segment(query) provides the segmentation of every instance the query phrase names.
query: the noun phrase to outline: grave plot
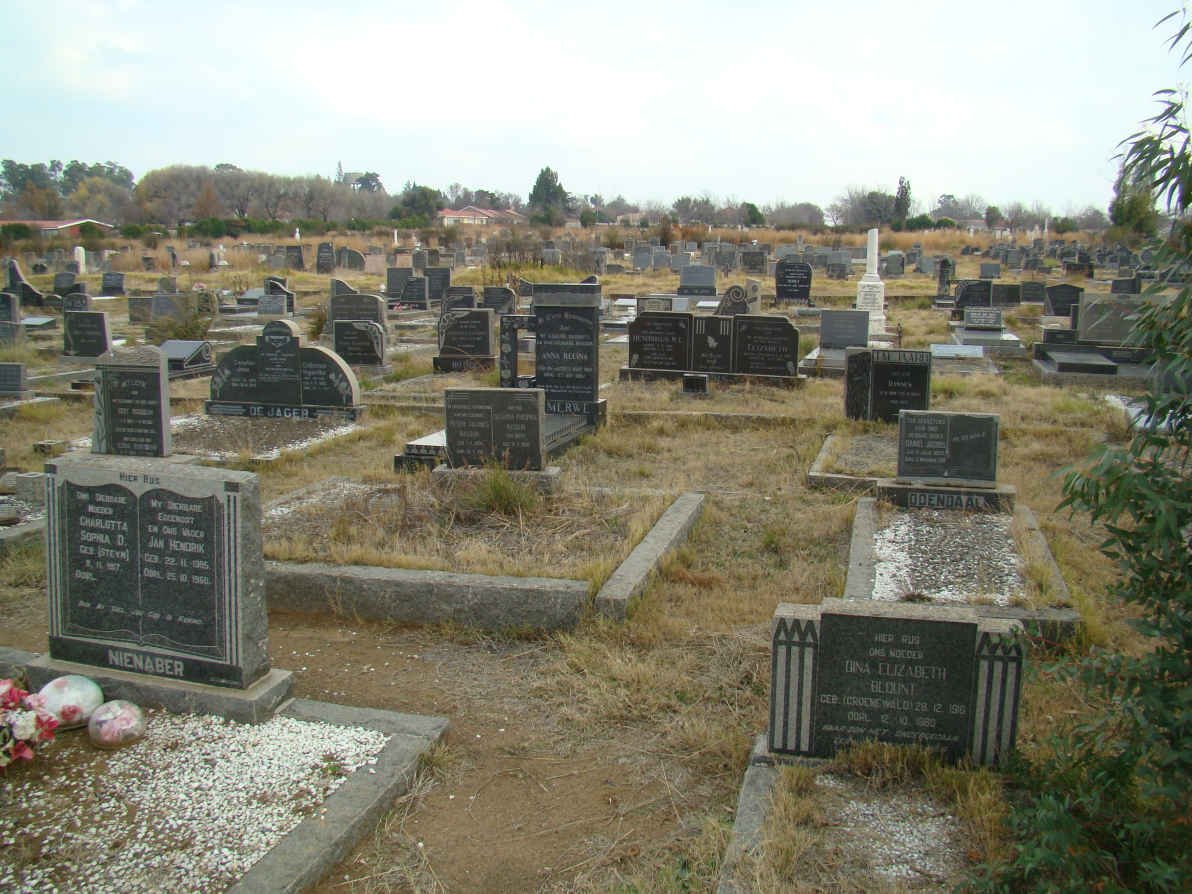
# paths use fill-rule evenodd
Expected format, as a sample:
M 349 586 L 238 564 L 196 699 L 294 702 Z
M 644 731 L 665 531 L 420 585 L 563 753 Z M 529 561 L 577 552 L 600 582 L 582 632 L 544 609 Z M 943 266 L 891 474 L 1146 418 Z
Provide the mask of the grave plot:
M 645 498 L 596 493 L 544 495 L 503 475 L 493 473 L 476 479 L 435 486 L 427 476 L 415 476 L 394 485 L 333 479 L 280 500 L 266 511 L 264 519 L 265 554 L 274 560 L 445 570 L 478 574 L 578 579 L 598 582 L 627 555 L 672 500 L 663 497 Z

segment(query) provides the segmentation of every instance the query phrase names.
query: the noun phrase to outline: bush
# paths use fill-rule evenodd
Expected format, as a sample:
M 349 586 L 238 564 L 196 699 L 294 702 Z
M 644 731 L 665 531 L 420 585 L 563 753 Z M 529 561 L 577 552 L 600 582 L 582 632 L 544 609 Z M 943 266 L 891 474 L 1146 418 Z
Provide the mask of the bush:
M 218 218 L 212 217 L 194 223 L 188 228 L 191 235 L 213 239 L 222 238 L 227 235 L 227 227 L 224 221 Z
M 20 223 L 7 223 L 0 226 L 0 241 L 5 245 L 9 245 L 19 240 L 27 240 L 32 238 L 33 234 L 32 230 L 28 225 Z
M 122 237 L 129 239 L 140 239 L 147 231 L 147 227 L 137 224 L 126 224 L 120 228 L 120 233 Z

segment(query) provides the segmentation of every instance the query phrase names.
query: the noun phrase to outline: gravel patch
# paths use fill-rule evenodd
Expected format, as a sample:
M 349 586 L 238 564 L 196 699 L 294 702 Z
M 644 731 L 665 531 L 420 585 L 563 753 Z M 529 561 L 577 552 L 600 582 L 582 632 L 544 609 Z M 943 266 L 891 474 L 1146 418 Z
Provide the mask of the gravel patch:
M 89 745 L 85 731 L 60 733 L 58 741 L 29 764 L 8 769 L 0 799 L 0 890 L 27 892 L 213 892 L 225 890 L 306 817 L 320 814 L 325 798 L 358 769 L 366 773 L 390 737 L 377 731 L 278 717 L 254 726 L 213 717 L 149 711 L 146 738 L 119 752 L 102 752 Z
M 819 774 L 816 783 L 836 795 L 827 808 L 829 819 L 838 834 L 847 840 L 833 842 L 839 849 L 850 852 L 850 862 L 857 861 L 881 879 L 913 888 L 928 884 L 937 885 L 957 875 L 964 867 L 960 825 L 957 818 L 924 792 L 903 788 L 888 793 L 871 791 L 863 782 L 828 774 Z
M 1011 530 L 1012 516 L 995 513 L 967 513 L 944 510 L 908 510 L 890 514 L 876 533 L 874 540 L 875 566 L 873 600 L 904 601 L 908 594 L 916 594 L 930 602 L 952 604 L 990 603 L 1001 606 L 1009 605 L 1024 589 L 1020 560 Z

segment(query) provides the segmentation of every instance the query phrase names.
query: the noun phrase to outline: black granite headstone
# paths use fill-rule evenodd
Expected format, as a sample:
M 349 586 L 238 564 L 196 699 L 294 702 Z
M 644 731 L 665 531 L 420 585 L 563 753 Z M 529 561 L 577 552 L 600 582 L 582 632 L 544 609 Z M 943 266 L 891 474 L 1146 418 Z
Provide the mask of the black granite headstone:
M 890 422 L 897 422 L 899 410 L 927 410 L 930 404 L 931 354 L 927 351 L 873 349 L 872 354 L 872 363 L 869 419 Z
M 328 275 L 334 272 L 335 262 L 335 257 L 332 243 L 328 242 L 322 242 L 318 244 L 316 251 L 316 273 L 324 275 Z
M 820 315 L 820 330 L 819 337 L 820 347 L 826 349 L 842 349 L 850 347 L 863 347 L 867 345 L 869 334 L 869 311 L 823 309 Z
M 516 305 L 516 295 L 512 289 L 502 286 L 487 286 L 483 288 L 482 299 L 482 306 L 490 309 L 499 314 L 514 313 Z
M 387 298 L 401 299 L 403 295 L 405 284 L 414 274 L 413 268 L 405 267 L 388 267 L 386 273 L 385 294 Z
M 304 247 L 301 245 L 285 245 L 286 268 L 296 270 L 305 270 Z
M 545 392 L 541 389 L 486 389 L 447 389 L 445 393 L 446 443 L 448 465 L 455 467 L 484 465 L 493 461 L 506 469 L 525 470 L 542 470 L 545 459 Z
M 799 358 L 798 353 L 799 334 L 788 318 L 782 316 L 741 314 L 734 316 L 733 350 L 734 372 L 741 374 L 780 376 L 797 376 Z
M 967 307 L 980 306 L 992 306 L 992 283 L 987 280 L 967 280 L 957 284 L 955 300 L 955 310 L 960 311 Z
M 370 320 L 339 319 L 334 322 L 333 331 L 333 343 L 335 352 L 350 365 L 373 366 L 382 366 L 385 362 L 385 330 L 378 324 Z
M 1044 305 L 1044 314 L 1055 316 L 1069 316 L 1074 306 L 1078 306 L 1080 299 L 1084 292 L 1083 288 L 1067 283 L 1059 283 L 1047 287 Z
M 993 283 L 991 291 L 991 302 L 993 306 L 1010 306 L 1022 304 L 1021 284 L 1017 283 Z
M 63 318 L 63 327 L 64 341 L 63 354 L 67 356 L 90 357 L 98 357 L 107 353 L 111 348 L 111 339 L 106 312 L 86 311 L 64 313 Z
M 685 313 L 648 312 L 640 314 L 628 324 L 629 351 L 628 366 L 632 368 L 661 370 L 684 371 L 691 369 L 692 324 L 693 315 Z
M 445 371 L 465 368 L 468 361 L 491 361 L 495 354 L 493 343 L 493 325 L 494 313 L 489 309 L 472 309 L 464 308 L 448 311 L 441 315 L 438 325 L 439 358 L 450 358 L 461 363 L 438 363 Z
M 102 273 L 101 282 L 101 290 L 100 294 L 103 296 L 121 296 L 125 294 L 124 283 L 124 274 L 119 272 Z
M 733 369 L 733 340 L 734 318 L 717 316 L 697 316 L 693 318 L 691 345 L 691 369 L 698 372 L 719 373 L 731 373 Z
M 429 294 L 427 280 L 424 276 L 411 276 L 404 283 L 401 296 L 401 303 L 417 308 L 426 309 L 429 305 Z
M 1020 284 L 1021 292 L 1021 301 L 1024 303 L 1044 303 L 1046 295 L 1046 288 L 1044 283 L 1037 281 L 1025 281 Z
M 776 263 L 775 270 L 776 298 L 778 303 L 789 303 L 808 304 L 810 300 L 810 291 L 812 280 L 812 269 L 810 264 L 788 258 L 784 258 Z
M 442 300 L 446 293 L 446 289 L 451 285 L 452 269 L 448 267 L 434 266 L 428 265 L 423 272 L 427 285 L 428 300 L 432 302 Z
M 846 417 L 853 420 L 865 420 L 869 418 L 872 378 L 872 352 L 866 348 L 847 348 L 845 358 L 845 376 L 844 399 Z
M 898 479 L 929 483 L 958 483 L 993 486 L 997 479 L 999 416 L 991 414 L 975 414 L 940 412 L 904 411 L 899 414 L 898 467 L 897 472 Z

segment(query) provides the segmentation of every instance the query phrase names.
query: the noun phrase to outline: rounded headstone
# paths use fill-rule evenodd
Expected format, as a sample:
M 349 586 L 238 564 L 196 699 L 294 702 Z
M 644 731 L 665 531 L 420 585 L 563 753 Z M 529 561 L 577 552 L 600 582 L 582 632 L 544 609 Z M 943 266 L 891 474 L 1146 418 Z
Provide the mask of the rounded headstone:
M 60 729 L 73 729 L 86 725 L 96 709 L 103 703 L 103 694 L 98 684 L 88 677 L 72 674 L 56 678 L 45 685 L 39 693 L 45 700 L 45 709 L 57 719 Z

